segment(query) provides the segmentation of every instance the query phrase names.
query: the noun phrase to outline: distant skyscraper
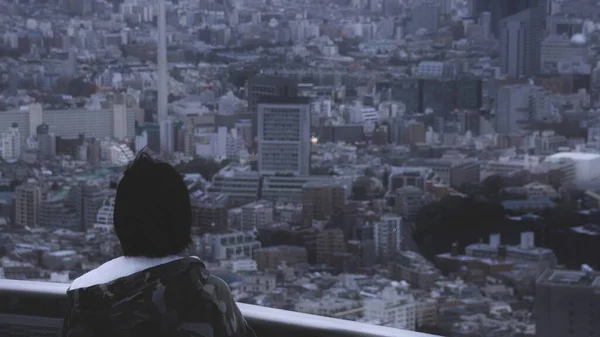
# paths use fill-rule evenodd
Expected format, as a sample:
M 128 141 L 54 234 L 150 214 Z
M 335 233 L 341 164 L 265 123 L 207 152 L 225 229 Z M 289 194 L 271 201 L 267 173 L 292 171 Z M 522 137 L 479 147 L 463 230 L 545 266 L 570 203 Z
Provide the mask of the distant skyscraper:
M 260 103 L 258 109 L 258 169 L 260 173 L 268 174 L 283 173 L 301 175 L 308 175 L 310 167 L 310 106 L 308 98 L 298 97 L 296 98 L 269 98 Z
M 527 59 L 527 47 L 526 43 L 527 39 L 527 35 L 530 25 L 530 14 L 528 9 L 510 17 L 502 21 L 500 25 L 500 58 L 502 71 L 512 77 L 517 78 L 522 76 L 526 73 Z
M 541 0 L 527 9 L 519 12 L 502 20 L 499 25 L 500 49 L 500 55 L 502 70 L 509 75 L 516 78 L 523 76 L 532 76 L 541 73 L 541 47 L 545 32 L 546 22 L 546 3 Z
M 534 86 L 528 85 L 516 84 L 504 86 L 498 89 L 497 93 L 495 119 L 496 119 L 496 132 L 504 134 L 518 133 L 521 129 L 519 123 L 529 119 L 529 101 L 531 90 Z
M 15 191 L 15 199 L 16 203 L 15 212 L 15 225 L 18 227 L 26 227 L 24 226 L 34 227 L 39 225 L 40 208 L 42 200 L 42 196 L 41 187 L 35 183 L 25 183 L 25 184 L 18 186 Z
M 469 0 L 469 14 L 474 17 L 479 17 L 480 14 L 484 12 L 490 12 L 491 16 L 491 29 L 495 36 L 498 37 L 500 28 L 500 21 L 506 18 L 529 8 L 540 7 L 544 8 L 543 12 L 544 16 L 548 11 L 548 0 L 500 0 L 502 1 L 494 0 Z
M 17 124 L 13 122 L 13 125 L 7 130 L 1 134 L 1 156 L 4 161 L 11 163 L 13 163 L 19 160 L 21 155 L 21 135 Z
M 49 133 L 49 125 L 45 124 L 40 124 L 37 128 L 37 132 L 38 148 L 40 156 L 44 159 L 48 159 L 53 158 L 56 154 L 56 140 L 54 134 Z

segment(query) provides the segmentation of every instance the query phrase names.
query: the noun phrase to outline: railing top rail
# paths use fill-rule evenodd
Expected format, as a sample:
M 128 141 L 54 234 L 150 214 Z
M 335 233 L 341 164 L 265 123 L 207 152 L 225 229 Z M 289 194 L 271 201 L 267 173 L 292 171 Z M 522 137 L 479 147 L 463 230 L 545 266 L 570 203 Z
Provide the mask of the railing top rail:
M 437 337 L 432 335 L 423 334 L 411 331 L 332 318 L 254 305 L 238 303 L 239 308 L 248 321 L 276 326 L 287 326 L 296 329 L 314 332 L 314 336 L 324 335 L 352 337 Z M 0 283 L 0 294 L 33 295 L 56 297 L 65 296 L 70 285 L 63 283 L 12 280 L 2 279 Z

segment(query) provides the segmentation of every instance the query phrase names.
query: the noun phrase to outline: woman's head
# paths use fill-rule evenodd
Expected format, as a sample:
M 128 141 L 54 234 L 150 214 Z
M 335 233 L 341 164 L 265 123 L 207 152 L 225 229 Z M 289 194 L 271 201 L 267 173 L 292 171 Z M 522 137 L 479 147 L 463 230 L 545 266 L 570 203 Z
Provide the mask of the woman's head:
M 191 242 L 191 225 L 192 219 L 189 193 L 182 176 L 169 164 L 152 158 L 149 154 L 142 152 L 129 165 L 117 187 L 114 212 L 114 228 L 125 256 L 161 257 L 178 254 L 184 251 Z

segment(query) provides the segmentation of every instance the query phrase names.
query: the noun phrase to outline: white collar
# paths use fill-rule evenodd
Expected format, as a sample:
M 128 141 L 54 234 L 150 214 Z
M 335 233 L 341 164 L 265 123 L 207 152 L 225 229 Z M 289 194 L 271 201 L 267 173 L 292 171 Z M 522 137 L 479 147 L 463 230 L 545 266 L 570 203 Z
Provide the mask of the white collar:
M 180 256 L 171 256 L 160 258 L 136 257 L 126 257 L 122 256 L 109 261 L 97 268 L 92 270 L 73 281 L 71 285 L 70 290 L 108 283 L 120 278 L 128 276 L 136 273 L 159 265 L 168 263 L 183 258 Z

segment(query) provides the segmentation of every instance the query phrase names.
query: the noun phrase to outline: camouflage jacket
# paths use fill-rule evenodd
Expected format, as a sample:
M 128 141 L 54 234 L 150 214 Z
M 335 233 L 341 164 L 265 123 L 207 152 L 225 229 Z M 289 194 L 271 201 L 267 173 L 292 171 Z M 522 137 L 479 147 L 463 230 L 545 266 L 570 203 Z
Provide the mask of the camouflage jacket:
M 63 326 L 63 337 L 151 337 L 255 337 L 253 330 L 248 326 L 234 300 L 226 283 L 219 278 L 211 275 L 201 260 L 192 256 L 153 267 L 108 283 L 67 291 L 70 307 Z

